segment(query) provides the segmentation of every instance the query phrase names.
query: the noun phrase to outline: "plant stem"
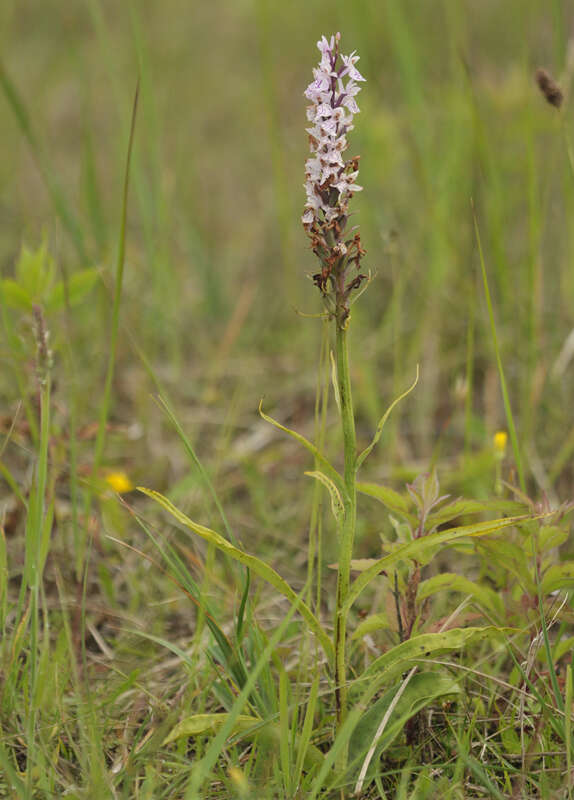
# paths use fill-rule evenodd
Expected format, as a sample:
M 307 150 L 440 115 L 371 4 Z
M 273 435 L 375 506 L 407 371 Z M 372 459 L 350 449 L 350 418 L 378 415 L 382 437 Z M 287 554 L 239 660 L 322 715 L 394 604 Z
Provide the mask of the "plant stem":
M 339 543 L 337 589 L 334 632 L 337 729 L 339 730 L 345 719 L 347 710 L 346 664 L 346 629 L 347 613 L 345 605 L 349 592 L 351 563 L 356 521 L 356 437 L 350 378 L 346 328 L 337 321 L 336 332 L 336 347 L 337 375 L 344 446 L 344 480 L 346 492 L 343 500 L 345 515 L 339 531 Z

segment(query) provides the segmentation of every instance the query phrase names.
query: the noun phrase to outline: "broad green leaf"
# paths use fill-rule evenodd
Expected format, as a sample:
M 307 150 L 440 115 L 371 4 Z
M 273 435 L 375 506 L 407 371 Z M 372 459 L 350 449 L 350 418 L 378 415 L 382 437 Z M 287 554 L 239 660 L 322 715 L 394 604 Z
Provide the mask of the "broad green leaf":
M 322 483 L 326 487 L 329 492 L 331 500 L 331 506 L 332 512 L 338 525 L 342 524 L 342 522 L 345 516 L 345 510 L 341 496 L 335 484 L 325 474 L 320 471 L 310 471 L 303 473 L 306 475 L 314 478 Z
M 197 736 L 202 734 L 215 732 L 227 721 L 229 714 L 225 712 L 218 713 L 196 714 L 181 720 L 163 740 L 162 747 L 180 738 Z M 231 735 L 249 730 L 255 726 L 261 724 L 262 720 L 258 717 L 247 715 L 239 715 L 234 723 Z
M 169 500 L 159 493 L 142 487 L 138 487 L 139 491 L 156 501 L 160 505 L 175 519 L 182 525 L 191 530 L 206 541 L 212 543 L 219 549 L 230 557 L 245 565 L 275 588 L 292 603 L 298 602 L 298 609 L 301 614 L 319 640 L 328 658 L 332 659 L 334 653 L 332 642 L 318 620 L 305 603 L 299 601 L 296 594 L 286 581 L 271 567 L 256 557 L 244 552 L 230 543 L 218 533 L 191 520 L 174 506 Z
M 419 634 L 396 646 L 372 662 L 361 676 L 365 678 L 378 673 L 384 673 L 386 679 L 390 679 L 395 673 L 404 671 L 407 665 L 413 666 L 412 662 L 419 662 L 424 659 L 463 649 L 466 645 L 490 639 L 503 637 L 518 632 L 514 629 L 487 626 L 481 627 L 457 628 L 442 632 Z
M 357 483 L 356 487 L 359 492 L 368 496 L 372 497 L 380 502 L 392 512 L 401 514 L 404 517 L 413 525 L 417 525 L 417 518 L 409 509 L 411 503 L 408 498 L 391 488 L 371 483 Z
M 46 307 L 49 312 L 55 312 L 64 308 L 66 304 L 66 297 L 70 306 L 74 307 L 80 304 L 87 296 L 93 288 L 99 277 L 99 272 L 97 268 L 88 268 L 75 273 L 70 278 L 66 286 L 63 281 L 58 282 L 49 295 L 46 301 Z
M 286 427 L 266 414 L 262 410 L 262 400 L 259 406 L 259 412 L 262 418 L 273 426 L 289 435 L 302 445 L 313 455 L 316 460 L 317 465 L 320 465 L 322 470 L 333 482 L 337 488 L 342 498 L 347 498 L 344 482 L 340 475 L 315 445 L 300 434 Z
M 422 601 L 428 597 L 439 592 L 448 590 L 462 593 L 473 597 L 485 608 L 500 616 L 504 615 L 504 604 L 501 598 L 494 590 L 476 583 L 463 576 L 452 573 L 442 573 L 420 583 L 418 589 L 417 600 Z
M 376 561 L 353 582 L 345 606 L 345 610 L 349 609 L 364 589 L 382 570 L 386 570 L 401 560 L 414 559 L 420 560 L 426 549 L 442 545 L 447 545 L 459 539 L 470 537 L 486 536 L 495 534 L 504 529 L 526 521 L 532 521 L 539 518 L 525 515 L 520 517 L 505 518 L 454 528 L 428 535 L 402 545 L 388 555 Z
M 19 311 L 32 311 L 33 300 L 25 289 L 18 283 L 11 279 L 4 279 L 1 283 L 1 289 L 4 303 L 10 308 Z
M 382 628 L 389 629 L 389 623 L 387 614 L 383 612 L 378 613 L 368 617 L 362 621 L 352 635 L 351 639 L 359 639 L 371 632 Z
M 570 562 L 565 564 L 553 565 L 547 569 L 541 581 L 541 590 L 544 595 L 557 590 L 571 588 L 574 586 L 574 562 Z
M 379 421 L 375 434 L 371 442 L 358 457 L 356 463 L 356 470 L 358 471 L 364 462 L 378 442 L 381 436 L 385 424 L 392 411 L 398 403 L 408 395 L 414 389 L 418 382 L 419 374 L 419 368 L 417 364 L 416 371 L 416 375 L 414 380 L 410 387 L 408 388 L 394 400 Z
M 431 703 L 442 697 L 460 694 L 461 690 L 456 681 L 450 676 L 435 672 L 422 672 L 413 676 L 401 695 L 377 744 L 367 772 L 367 780 L 376 768 L 380 754 L 390 745 L 411 717 Z M 358 773 L 371 746 L 383 719 L 401 686 L 401 681 L 390 689 L 363 714 L 350 739 L 349 753 L 351 769 L 354 774 Z

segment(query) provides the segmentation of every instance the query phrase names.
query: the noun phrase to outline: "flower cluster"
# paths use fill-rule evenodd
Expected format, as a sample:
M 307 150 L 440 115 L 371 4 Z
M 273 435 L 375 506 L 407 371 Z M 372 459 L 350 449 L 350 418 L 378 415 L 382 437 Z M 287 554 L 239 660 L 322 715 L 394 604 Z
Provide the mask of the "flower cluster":
M 304 94 L 312 103 L 307 109 L 307 117 L 312 126 L 307 129 L 312 156 L 306 160 L 306 188 L 307 199 L 302 221 L 311 241 L 313 252 L 321 259 L 322 271 L 312 277 L 326 298 L 333 296 L 335 316 L 343 323 L 349 315 L 348 300 L 350 292 L 359 286 L 365 276 L 359 273 L 359 261 L 364 252 L 361 247 L 360 235 L 356 229 L 347 232 L 348 204 L 353 194 L 362 188 L 355 183 L 358 173 L 359 156 L 344 161 L 343 154 L 348 147 L 347 134 L 354 128 L 353 117 L 359 110 L 355 97 L 361 89 L 356 82 L 365 80 L 354 65 L 360 59 L 354 52 L 347 56 L 339 54 L 340 33 L 328 40 L 324 35 L 317 46 L 321 53 L 321 62 L 313 71 L 314 77 Z M 354 265 L 358 274 L 347 283 L 348 269 Z

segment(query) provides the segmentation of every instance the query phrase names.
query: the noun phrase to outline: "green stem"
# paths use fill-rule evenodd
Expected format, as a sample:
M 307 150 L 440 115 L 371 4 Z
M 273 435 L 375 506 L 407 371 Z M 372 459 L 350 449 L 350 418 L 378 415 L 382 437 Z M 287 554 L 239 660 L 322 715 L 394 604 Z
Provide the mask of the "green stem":
M 41 417 L 39 451 L 33 498 L 30 503 L 30 517 L 28 522 L 32 530 L 28 543 L 33 545 L 26 554 L 26 558 L 30 557 L 28 578 L 30 590 L 30 632 L 29 693 L 28 745 L 27 796 L 32 796 L 32 778 L 36 761 L 36 730 L 38 718 L 38 703 L 37 698 L 40 637 L 40 616 L 39 611 L 41 586 L 43 577 L 43 570 L 48 548 L 45 539 L 49 533 L 46 529 L 46 492 L 48 480 L 49 447 L 50 435 L 50 407 L 51 381 L 47 373 L 40 390 L 40 413 Z
M 344 499 L 345 516 L 339 530 L 339 549 L 336 606 L 334 633 L 337 726 L 339 730 L 345 719 L 347 707 L 346 666 L 346 632 L 347 612 L 345 608 L 350 586 L 350 573 L 356 522 L 356 441 L 355 426 L 350 379 L 346 329 L 338 321 L 336 329 L 336 345 L 337 375 L 344 446 L 344 480 L 346 492 Z

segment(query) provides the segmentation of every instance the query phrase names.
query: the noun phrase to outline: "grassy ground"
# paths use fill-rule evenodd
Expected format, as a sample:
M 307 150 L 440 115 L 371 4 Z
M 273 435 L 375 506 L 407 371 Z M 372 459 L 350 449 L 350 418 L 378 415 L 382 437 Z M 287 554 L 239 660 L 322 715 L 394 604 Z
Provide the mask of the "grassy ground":
M 0 4 L 0 112 L 1 416 L 0 471 L 0 798 L 336 798 L 513 797 L 566 798 L 573 784 L 571 732 L 574 562 L 568 515 L 539 516 L 573 499 L 572 332 L 574 325 L 574 173 L 571 102 L 552 108 L 537 89 L 535 71 L 545 66 L 567 93 L 574 70 L 574 12 L 563 0 L 292 2 L 233 2 L 5 0 Z M 393 410 L 377 447 L 362 470 L 355 558 L 391 556 L 349 611 L 349 723 L 337 728 L 330 650 L 299 613 L 303 600 L 329 640 L 332 635 L 338 543 L 327 490 L 302 474 L 315 468 L 307 450 L 257 414 L 261 396 L 266 413 L 315 442 L 342 469 L 342 441 L 323 322 L 297 313 L 320 314 L 320 296 L 307 276 L 317 270 L 300 223 L 306 150 L 304 91 L 317 60 L 316 39 L 340 29 L 343 53 L 357 49 L 366 82 L 349 153 L 361 155 L 361 193 L 353 202 L 373 280 L 353 310 L 349 333 L 358 448 L 367 446 L 386 407 L 420 375 L 416 388 Z M 169 515 L 135 485 L 161 491 L 178 510 L 261 560 L 249 570 L 206 531 Z M 434 539 L 399 558 L 393 555 L 419 528 Z M 418 477 L 434 469 L 447 499 L 430 509 L 436 487 Z M 278 571 L 296 595 L 272 586 L 268 564 Z M 138 76 L 139 96 L 129 171 L 126 166 Z M 493 446 L 496 431 L 510 431 L 507 448 Z M 375 746 L 365 781 L 357 786 L 371 744 Z M 472 524 L 460 540 L 445 532 Z M 388 725 L 378 738 L 377 729 L 390 706 Z

